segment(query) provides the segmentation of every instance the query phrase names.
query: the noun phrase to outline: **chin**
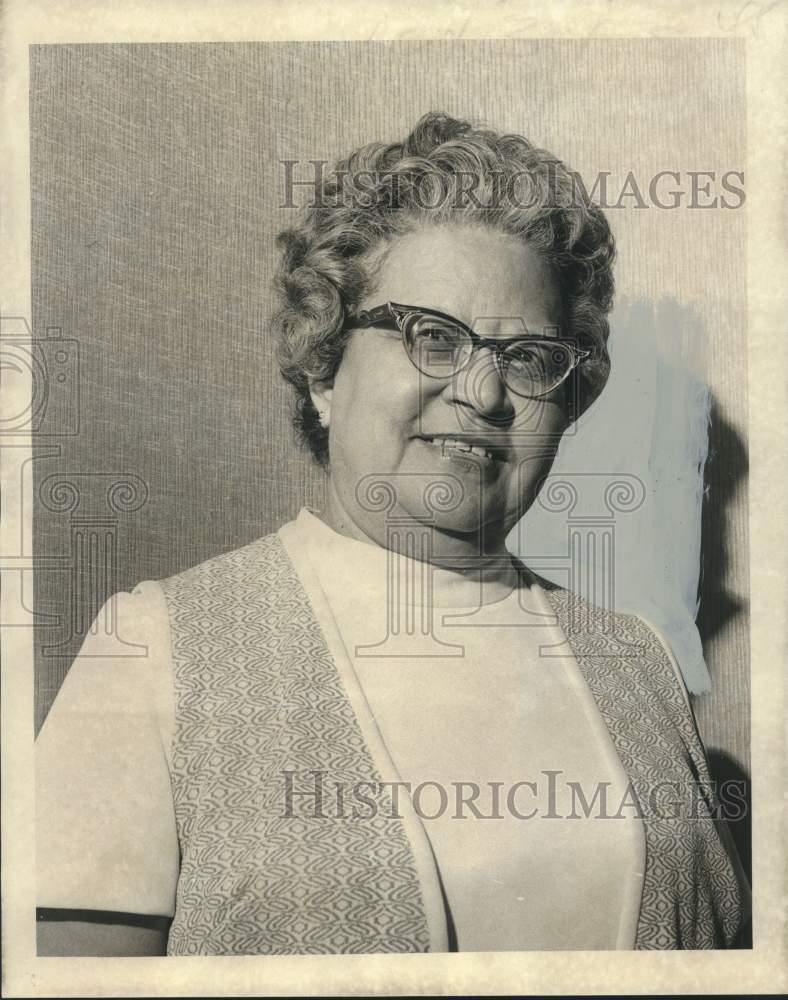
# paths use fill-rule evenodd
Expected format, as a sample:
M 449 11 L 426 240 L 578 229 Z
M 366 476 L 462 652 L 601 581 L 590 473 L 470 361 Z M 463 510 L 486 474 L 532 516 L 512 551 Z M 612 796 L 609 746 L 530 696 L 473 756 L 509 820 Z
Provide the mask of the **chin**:
M 500 534 L 504 529 L 505 518 L 499 510 L 492 510 L 484 508 L 477 498 L 466 496 L 457 508 L 445 511 L 436 511 L 430 516 L 425 516 L 423 512 L 409 512 L 414 518 L 444 534 L 468 540 L 478 537 L 484 532 L 488 537 Z
M 412 531 L 416 523 L 447 535 L 468 540 L 483 534 L 489 539 L 502 533 L 511 519 L 507 491 L 474 479 L 448 471 L 442 474 L 416 469 L 412 471 L 383 474 L 368 474 L 361 477 L 354 495 L 346 498 L 356 509 L 359 523 L 368 525 L 367 531 L 377 537 L 387 530 L 410 530 L 405 526 L 410 522 Z

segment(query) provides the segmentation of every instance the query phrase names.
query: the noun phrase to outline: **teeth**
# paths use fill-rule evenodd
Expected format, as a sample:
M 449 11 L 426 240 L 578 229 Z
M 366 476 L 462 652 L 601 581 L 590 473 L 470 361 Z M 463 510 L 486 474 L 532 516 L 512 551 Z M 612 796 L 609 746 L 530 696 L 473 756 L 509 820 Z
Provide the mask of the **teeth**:
M 473 453 L 481 457 L 492 458 L 492 453 L 484 447 L 475 445 L 461 440 L 444 438 L 441 443 L 441 450 L 443 455 L 452 450 L 467 453 Z

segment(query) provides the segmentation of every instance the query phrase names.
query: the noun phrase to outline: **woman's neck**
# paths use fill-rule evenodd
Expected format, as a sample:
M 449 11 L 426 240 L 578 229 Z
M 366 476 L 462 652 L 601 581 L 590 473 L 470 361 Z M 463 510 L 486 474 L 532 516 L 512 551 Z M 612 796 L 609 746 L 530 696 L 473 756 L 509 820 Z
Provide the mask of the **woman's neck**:
M 397 552 L 404 556 L 433 564 L 475 579 L 483 579 L 486 584 L 498 579 L 510 581 L 513 572 L 512 557 L 505 545 L 505 533 L 490 530 L 485 533 L 465 533 L 453 532 L 435 524 L 426 523 L 405 513 L 393 519 L 388 513 L 369 514 L 353 518 L 329 484 L 324 510 L 314 512 L 325 524 L 339 534 L 363 542 Z

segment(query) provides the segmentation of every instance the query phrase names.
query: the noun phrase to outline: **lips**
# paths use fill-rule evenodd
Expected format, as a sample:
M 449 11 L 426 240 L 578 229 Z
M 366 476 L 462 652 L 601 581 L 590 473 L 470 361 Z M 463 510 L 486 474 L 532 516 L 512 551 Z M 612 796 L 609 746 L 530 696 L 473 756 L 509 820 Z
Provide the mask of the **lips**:
M 457 437 L 442 435 L 431 436 L 423 435 L 420 439 L 439 449 L 444 457 L 451 457 L 456 454 L 472 455 L 488 461 L 504 461 L 506 457 L 506 451 L 499 446 L 477 438 L 457 436 Z

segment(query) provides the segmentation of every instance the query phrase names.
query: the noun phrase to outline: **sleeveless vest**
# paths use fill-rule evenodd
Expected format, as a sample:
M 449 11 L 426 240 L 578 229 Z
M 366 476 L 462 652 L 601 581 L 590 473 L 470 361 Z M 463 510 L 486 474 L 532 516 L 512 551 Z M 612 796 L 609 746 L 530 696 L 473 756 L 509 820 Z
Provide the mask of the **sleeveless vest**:
M 322 598 L 299 551 L 274 534 L 161 582 L 170 614 L 177 723 L 172 748 L 172 787 L 182 863 L 167 953 L 176 955 L 424 952 L 449 950 L 449 926 L 438 873 L 424 830 L 405 795 L 393 802 L 392 773 L 376 743 L 376 727 L 350 674 L 340 668 L 337 643 L 318 622 L 315 607 Z M 569 592 L 540 579 L 568 643 L 562 655 L 574 655 L 609 732 L 643 822 L 645 849 L 642 891 L 631 936 L 636 949 L 715 948 L 732 944 L 747 908 L 747 885 L 723 841 L 703 747 L 684 693 L 660 640 L 639 617 L 603 612 Z M 363 807 L 337 808 L 337 790 L 363 788 Z

